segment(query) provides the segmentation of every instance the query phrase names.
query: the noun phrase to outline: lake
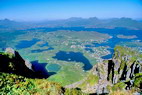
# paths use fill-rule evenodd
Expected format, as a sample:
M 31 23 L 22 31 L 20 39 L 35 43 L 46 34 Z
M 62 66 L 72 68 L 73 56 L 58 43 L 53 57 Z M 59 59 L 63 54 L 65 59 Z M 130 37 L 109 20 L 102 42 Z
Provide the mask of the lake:
M 58 72 L 60 70 L 61 66 L 57 64 L 48 64 L 47 69 L 49 72 Z
M 66 61 L 71 62 L 75 61 L 76 62 L 80 62 L 84 64 L 83 69 L 85 70 L 89 70 L 93 67 L 92 66 L 89 61 L 82 53 L 78 52 L 74 52 L 70 51 L 72 52 L 58 51 L 60 52 L 56 53 L 56 56 L 52 57 L 58 60 Z
M 38 53 L 46 51 L 53 50 L 55 48 L 50 47 L 47 49 L 41 49 L 31 50 L 31 53 Z
M 29 41 L 30 40 L 23 40 L 18 43 L 18 45 L 16 45 L 16 48 L 19 49 L 28 48 L 32 46 L 38 42 L 39 41 L 41 40 L 35 38 Z

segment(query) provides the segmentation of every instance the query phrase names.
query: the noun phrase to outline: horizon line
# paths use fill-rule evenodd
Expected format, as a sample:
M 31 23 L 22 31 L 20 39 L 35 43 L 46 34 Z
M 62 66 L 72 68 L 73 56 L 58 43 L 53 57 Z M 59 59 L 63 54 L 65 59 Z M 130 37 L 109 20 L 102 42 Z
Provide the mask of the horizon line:
M 138 18 L 128 17 L 123 16 L 125 17 L 113 17 L 107 18 L 103 18 L 99 17 L 101 18 L 95 16 L 87 17 L 78 17 L 72 16 L 74 17 L 62 18 L 56 18 L 52 19 L 54 18 L 50 19 L 52 18 L 48 19 L 50 18 L 44 19 L 37 19 L 33 20 L 25 19 L 18 19 L 4 18 L 0 18 L 0 20 L 5 20 L 16 21 L 29 22 L 34 22 L 38 21 L 36 22 L 45 21 L 52 21 L 61 20 L 74 19 L 72 18 L 85 19 L 96 18 L 101 20 L 105 19 L 103 20 L 112 19 L 118 19 L 125 18 L 129 18 L 133 20 L 142 20 L 142 18 Z

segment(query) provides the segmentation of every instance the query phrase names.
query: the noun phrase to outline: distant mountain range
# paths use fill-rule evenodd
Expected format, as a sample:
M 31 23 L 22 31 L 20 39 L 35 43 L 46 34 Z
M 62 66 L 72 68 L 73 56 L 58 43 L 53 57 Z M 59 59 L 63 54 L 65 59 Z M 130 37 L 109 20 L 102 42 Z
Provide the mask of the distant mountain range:
M 5 20 L 0 20 L 0 28 L 11 28 L 22 27 L 23 25 L 23 24 L 18 22 L 7 19 L 3 19 Z
M 99 19 L 95 17 L 87 18 L 88 19 L 77 17 L 72 17 L 72 18 L 60 20 L 53 20 L 37 22 L 20 22 L 12 21 L 8 19 L 0 20 L 0 28 L 17 28 L 15 29 L 20 28 L 20 29 L 24 28 L 28 28 L 45 27 L 77 27 L 94 28 L 105 28 L 112 29 L 118 27 L 126 28 L 128 29 L 141 30 L 142 28 L 142 22 L 140 21 L 134 20 L 130 18 L 124 18 L 126 17 L 121 18 L 117 18 L 105 19 Z

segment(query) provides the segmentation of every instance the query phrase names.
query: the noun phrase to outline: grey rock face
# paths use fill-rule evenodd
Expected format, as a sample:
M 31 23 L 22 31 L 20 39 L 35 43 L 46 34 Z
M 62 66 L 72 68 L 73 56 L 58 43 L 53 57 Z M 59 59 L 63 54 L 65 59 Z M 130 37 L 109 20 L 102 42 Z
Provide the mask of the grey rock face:
M 13 49 L 9 47 L 10 48 L 6 48 L 5 51 L 5 53 L 13 54 L 15 57 L 15 53 L 14 49 Z
M 33 70 L 32 65 L 29 60 L 25 60 L 25 65 L 31 70 Z

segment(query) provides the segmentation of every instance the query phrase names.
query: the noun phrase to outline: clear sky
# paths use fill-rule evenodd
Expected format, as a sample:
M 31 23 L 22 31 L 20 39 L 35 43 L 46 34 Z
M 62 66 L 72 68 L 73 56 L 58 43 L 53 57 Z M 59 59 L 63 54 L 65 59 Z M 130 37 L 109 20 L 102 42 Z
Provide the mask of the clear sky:
M 142 18 L 142 0 L 0 0 L 0 19 L 9 18 L 7 19 L 18 20 L 26 20 L 24 21 L 33 20 L 38 20 L 57 19 L 64 19 L 72 17 L 81 17 L 85 18 L 92 17 L 104 18 L 108 18 L 119 17 L 117 18 L 124 17 L 128 17 L 136 19 L 138 18 Z

